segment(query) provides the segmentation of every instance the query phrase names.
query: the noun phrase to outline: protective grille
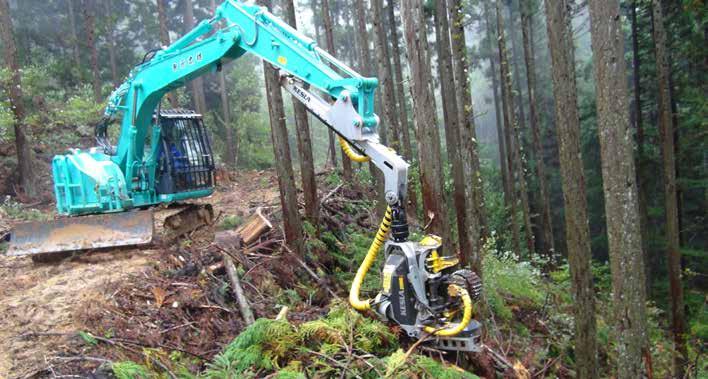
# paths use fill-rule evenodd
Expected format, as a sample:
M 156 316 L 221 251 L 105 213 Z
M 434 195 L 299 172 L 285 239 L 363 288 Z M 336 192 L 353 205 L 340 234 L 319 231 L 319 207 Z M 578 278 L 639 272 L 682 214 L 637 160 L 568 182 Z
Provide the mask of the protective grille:
M 213 174 L 215 166 L 211 145 L 200 115 L 187 111 L 180 111 L 173 110 L 161 113 L 160 120 L 162 139 L 162 150 L 160 156 L 160 171 L 168 173 L 171 180 L 173 193 L 208 188 L 214 186 L 214 178 Z

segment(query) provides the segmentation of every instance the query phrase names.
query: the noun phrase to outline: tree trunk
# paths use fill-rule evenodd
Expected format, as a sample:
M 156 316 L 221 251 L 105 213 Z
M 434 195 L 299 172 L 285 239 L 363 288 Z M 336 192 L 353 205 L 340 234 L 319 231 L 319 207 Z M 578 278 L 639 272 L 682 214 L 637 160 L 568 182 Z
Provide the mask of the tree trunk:
M 315 177 L 313 152 L 307 111 L 304 105 L 293 96 L 292 98 L 296 125 L 298 149 L 300 161 L 301 176 L 306 216 L 309 221 L 314 225 L 318 225 L 319 211 L 319 203 L 317 195 L 317 189 Z M 284 3 L 287 22 L 294 28 L 297 29 L 296 12 L 293 0 L 285 0 Z
M 302 224 L 298 210 L 298 203 L 293 169 L 291 163 L 291 156 L 288 139 L 288 135 L 279 75 L 277 70 L 268 63 L 263 62 L 266 91 L 268 99 L 272 141 L 274 151 L 276 171 L 279 185 L 280 197 L 283 214 L 283 219 L 285 238 L 288 245 L 298 256 L 303 257 L 305 253 Z M 271 0 L 258 0 L 259 5 L 271 9 Z
M 404 81 L 406 81 L 403 72 L 401 60 L 401 49 L 399 44 L 398 25 L 396 21 L 394 7 L 395 3 L 394 0 L 388 0 L 387 14 L 390 31 L 390 38 L 392 42 L 392 49 L 395 79 L 396 95 L 398 103 L 398 110 L 400 113 L 400 129 L 403 142 L 403 154 L 406 159 L 410 161 L 415 159 L 413 155 L 410 134 L 410 128 L 408 114 L 407 102 L 408 97 L 404 89 Z M 415 191 L 412 186 L 408 186 L 408 212 L 413 215 L 417 214 L 417 200 Z
M 384 24 L 384 17 L 383 0 L 372 0 L 373 20 L 375 39 L 375 45 L 378 79 L 380 84 L 382 101 L 383 121 L 379 126 L 379 131 L 382 137 L 381 140 L 383 144 L 390 144 L 396 151 L 398 148 L 398 111 L 395 99 L 395 90 L 388 46 L 388 41 Z M 390 135 L 392 138 L 389 143 L 387 132 L 390 127 Z
M 515 91 L 510 88 L 508 92 L 511 106 L 510 111 L 514 113 L 514 101 L 518 110 L 518 116 L 513 124 L 512 135 L 512 155 L 516 169 L 513 172 L 517 175 L 516 180 L 519 185 L 518 194 L 521 203 L 521 207 L 524 226 L 524 232 L 528 253 L 531 254 L 535 251 L 535 240 L 530 215 L 529 196 L 526 178 L 526 162 L 524 146 L 524 139 L 521 131 L 526 131 L 526 119 L 521 80 L 519 59 L 520 55 L 514 35 L 512 4 L 512 0 L 507 0 L 507 6 L 509 15 L 510 27 L 510 33 L 509 37 L 512 47 L 512 61 L 508 64 L 513 64 L 514 68 L 512 73 L 513 77 L 512 85 L 515 87 Z M 508 50 L 505 55 L 508 62 Z
M 610 261 L 612 273 L 616 345 L 618 368 L 617 375 L 619 379 L 640 377 L 642 370 L 642 348 L 646 339 L 646 328 L 644 274 L 644 264 L 642 256 L 636 181 L 629 115 L 629 97 L 626 79 L 626 65 L 624 57 L 624 39 L 618 0 L 588 0 L 589 9 L 597 105 L 598 132 L 601 148 L 602 171 Z
M 392 45 L 391 53 L 393 56 L 393 63 L 394 67 L 396 95 L 398 102 L 398 110 L 400 117 L 400 129 L 403 142 L 403 156 L 407 159 L 412 161 L 413 157 L 410 136 L 409 129 L 410 131 L 408 116 L 407 101 L 407 97 L 404 90 L 404 83 L 405 79 L 403 73 L 401 61 L 401 51 L 399 41 L 398 28 L 395 16 L 394 5 L 394 0 L 388 0 L 387 12 L 388 22 L 388 26 L 390 29 L 390 38 Z
M 197 77 L 191 81 L 191 85 L 195 110 L 198 113 L 204 114 L 206 111 L 206 104 L 203 81 L 201 77 Z M 193 12 L 193 4 L 192 0 L 184 0 L 185 12 L 184 17 L 185 29 L 185 33 L 191 31 L 194 27 L 195 24 Z
M 226 86 L 226 78 L 223 69 L 223 65 L 217 73 L 217 77 L 219 82 L 219 89 L 223 122 L 224 126 L 226 142 L 225 145 L 226 152 L 225 162 L 228 167 L 232 168 L 236 168 L 237 162 L 237 154 L 238 142 L 236 138 L 231 120 L 231 115 L 228 94 L 228 90 Z M 213 14 L 216 10 L 216 0 L 210 0 L 210 7 Z M 161 38 L 162 36 L 162 24 L 161 26 Z M 157 0 L 159 4 L 162 0 Z M 169 41 L 169 36 L 166 37 Z
M 451 168 L 453 183 L 453 201 L 458 231 L 458 241 L 461 261 L 467 263 L 465 253 L 471 252 L 473 243 L 469 240 L 466 211 L 465 181 L 459 145 L 460 139 L 457 103 L 452 65 L 450 33 L 447 11 L 447 0 L 437 0 L 434 15 L 436 42 L 438 61 L 437 67 L 439 76 L 443 109 L 445 137 L 447 148 L 448 160 Z
M 536 106 L 536 87 L 535 58 L 532 51 L 532 47 L 534 43 L 532 30 L 533 16 L 531 5 L 522 1 L 521 8 L 522 35 L 523 41 L 524 54 L 527 76 L 527 80 L 529 104 L 529 118 L 533 139 L 533 152 L 536 163 L 536 174 L 539 185 L 540 198 L 539 203 L 541 211 L 540 242 L 539 246 L 542 252 L 552 257 L 555 250 L 553 234 L 552 218 L 550 208 L 550 197 L 549 197 L 543 151 L 541 143 L 541 135 Z
M 364 0 L 355 0 L 356 14 L 356 22 L 359 44 L 359 53 L 361 61 L 360 74 L 368 77 L 373 76 L 373 72 L 369 48 L 369 39 L 366 21 L 368 17 L 366 13 L 366 8 Z M 368 164 L 373 183 L 377 190 L 380 193 L 383 188 L 382 178 L 380 173 L 372 163 Z M 378 91 L 377 96 L 376 103 L 380 105 L 380 91 Z
M 569 267 L 572 279 L 571 284 L 574 302 L 576 372 L 578 378 L 597 378 L 597 357 L 595 307 L 591 262 L 591 250 L 587 212 L 586 190 L 581 152 L 581 135 L 576 83 L 574 50 L 571 20 L 570 5 L 568 0 L 545 0 L 548 36 L 548 44 L 551 56 L 553 92 L 555 100 L 555 113 L 559 144 L 560 166 L 565 212 L 565 225 Z
M 467 49 L 465 35 L 463 5 L 462 0 L 449 0 L 448 9 L 451 31 L 452 59 L 454 63 L 455 95 L 457 102 L 461 164 L 465 183 L 469 183 L 465 192 L 466 229 L 457 232 L 461 234 L 465 234 L 464 238 L 468 239 L 471 250 L 462 252 L 470 256 L 472 269 L 477 272 L 481 272 L 481 268 L 483 240 L 483 229 L 485 221 L 483 189 L 477 145 L 473 105 L 470 88 L 469 75 L 469 66 L 467 62 Z
M 515 158 L 516 147 L 512 143 L 512 138 L 511 136 L 516 128 L 516 117 L 514 111 L 511 77 L 507 55 L 504 27 L 500 3 L 501 0 L 497 0 L 496 7 L 497 28 L 499 56 L 503 115 L 504 121 L 504 137 L 507 155 L 505 158 L 508 169 L 509 201 L 506 206 L 510 206 L 511 215 L 510 220 L 512 231 L 512 244 L 515 254 L 521 254 L 520 241 L 520 231 L 517 219 L 517 204 L 515 182 L 515 173 L 518 167 Z
M 513 83 L 515 90 L 519 95 L 514 97 L 519 116 L 518 119 L 519 126 L 522 130 L 526 130 L 526 115 L 523 98 L 523 93 L 521 85 L 521 71 L 520 58 L 521 54 L 518 48 L 514 30 L 513 0 L 507 0 L 507 8 L 509 15 L 509 32 L 510 34 L 508 39 L 511 41 L 512 53 L 512 61 L 509 63 L 513 65 Z
M 336 55 L 336 51 L 334 43 L 333 28 L 329 4 L 329 0 L 322 0 L 322 16 L 324 27 L 327 52 L 334 56 Z M 334 132 L 328 129 L 329 146 L 330 160 L 333 168 L 337 168 L 337 157 L 336 153 L 337 149 L 337 145 L 335 142 Z M 351 172 L 351 163 L 343 154 L 342 159 L 345 176 L 347 171 Z
M 92 87 L 94 96 L 94 100 L 98 103 L 102 102 L 100 74 L 98 64 L 98 53 L 96 45 L 95 14 L 95 0 L 83 0 L 83 16 L 85 25 L 87 48 L 90 52 L 92 75 Z
M 664 182 L 668 275 L 670 286 L 671 316 L 671 326 L 674 342 L 674 368 L 673 376 L 677 378 L 684 378 L 684 370 L 686 363 L 687 350 L 684 335 L 686 331 L 683 294 L 679 228 L 679 215 L 676 176 L 676 157 L 674 135 L 675 125 L 672 117 L 671 104 L 669 53 L 667 49 L 665 25 L 661 2 L 657 0 L 652 0 L 653 22 L 653 36 L 655 48 L 657 71 L 658 97 L 659 125 L 661 132 Z
M 496 41 L 494 28 L 490 19 L 490 11 L 487 2 L 483 2 L 486 28 L 486 34 L 488 46 L 491 75 L 493 91 L 493 97 L 495 108 L 496 127 L 498 144 L 499 156 L 501 172 L 502 185 L 504 193 L 504 203 L 507 208 L 511 199 L 509 187 L 507 156 L 505 143 L 503 119 L 502 118 L 503 111 L 500 106 L 499 91 L 499 81 L 497 78 L 496 60 L 499 57 L 493 53 L 492 41 Z
M 170 39 L 166 19 L 165 0 L 156 0 L 157 4 L 158 16 L 160 39 L 161 43 L 164 47 L 170 46 Z M 168 93 L 166 96 L 172 108 L 175 109 L 179 107 L 176 96 L 172 93 Z M 228 134 L 228 127 L 227 132 Z
M 639 47 L 639 35 L 637 13 L 638 1 L 634 0 L 630 6 L 632 34 L 634 102 L 634 118 L 636 129 L 636 136 L 637 152 L 636 156 L 637 182 L 639 198 L 640 225 L 642 240 L 642 249 L 645 261 L 645 286 L 648 294 L 651 284 L 651 267 L 648 243 L 649 238 L 648 233 L 648 216 L 647 203 L 648 199 L 647 186 L 644 179 L 647 175 L 644 153 L 644 130 L 642 110 L 641 91 L 641 78 L 640 69 L 641 63 Z
M 67 4 L 68 12 L 70 27 L 72 51 L 73 59 L 77 69 L 81 68 L 80 49 L 77 35 L 76 22 L 76 18 L 74 10 L 74 1 L 68 1 Z
M 108 44 L 109 60 L 111 71 L 111 78 L 115 88 L 120 84 L 119 81 L 117 69 L 115 49 L 116 49 L 114 30 L 115 26 L 111 23 L 108 23 L 106 30 L 106 36 Z M 105 17 L 113 19 L 113 13 L 110 8 L 110 3 L 107 1 L 103 1 L 104 9 L 105 13 Z
M 39 192 L 37 185 L 34 169 L 34 158 L 29 139 L 26 135 L 24 125 L 25 110 L 23 100 L 23 94 L 21 84 L 21 78 L 17 55 L 17 50 L 15 42 L 12 20 L 10 14 L 10 9 L 7 0 L 0 0 L 0 38 L 2 42 L 5 65 L 9 70 L 10 74 L 10 83 L 8 90 L 10 104 L 14 117 L 14 123 L 15 144 L 18 166 L 19 182 L 25 195 L 32 198 L 36 197 Z
M 402 0 L 402 17 L 404 25 L 404 38 L 407 45 L 408 59 L 411 76 L 411 96 L 413 100 L 414 120 L 417 139 L 424 212 L 426 219 L 431 214 L 433 218 L 430 222 L 430 231 L 442 237 L 446 247 L 446 254 L 451 255 L 452 240 L 448 218 L 445 209 L 445 199 L 443 191 L 443 183 L 440 140 L 434 104 L 434 96 L 430 86 L 432 79 L 428 58 L 429 52 L 422 0 Z

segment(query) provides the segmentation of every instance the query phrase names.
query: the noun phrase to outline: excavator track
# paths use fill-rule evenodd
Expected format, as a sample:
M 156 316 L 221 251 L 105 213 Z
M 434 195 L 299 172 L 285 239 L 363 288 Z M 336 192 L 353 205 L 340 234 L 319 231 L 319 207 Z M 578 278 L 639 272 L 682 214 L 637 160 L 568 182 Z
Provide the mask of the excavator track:
M 199 229 L 212 224 L 214 216 L 212 206 L 208 204 L 203 205 L 191 204 L 177 204 L 165 207 L 119 213 L 63 218 L 45 222 L 31 222 L 15 225 L 10 234 L 10 244 L 7 254 L 13 256 L 31 256 L 33 261 L 43 263 L 58 261 L 82 252 L 130 247 L 145 247 L 168 244 Z

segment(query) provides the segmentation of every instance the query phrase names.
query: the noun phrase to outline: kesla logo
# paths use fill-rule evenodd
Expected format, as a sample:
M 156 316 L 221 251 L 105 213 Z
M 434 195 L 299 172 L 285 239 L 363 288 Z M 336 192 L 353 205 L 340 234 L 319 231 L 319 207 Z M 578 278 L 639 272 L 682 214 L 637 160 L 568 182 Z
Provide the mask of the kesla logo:
M 304 100 L 309 103 L 310 101 L 311 103 L 311 96 L 297 86 L 293 86 L 294 92 Z
M 203 56 L 202 52 L 196 52 L 196 54 L 192 55 L 182 59 L 178 62 L 173 62 L 172 67 L 173 73 L 188 66 L 192 66 L 195 62 L 198 63 L 203 60 Z

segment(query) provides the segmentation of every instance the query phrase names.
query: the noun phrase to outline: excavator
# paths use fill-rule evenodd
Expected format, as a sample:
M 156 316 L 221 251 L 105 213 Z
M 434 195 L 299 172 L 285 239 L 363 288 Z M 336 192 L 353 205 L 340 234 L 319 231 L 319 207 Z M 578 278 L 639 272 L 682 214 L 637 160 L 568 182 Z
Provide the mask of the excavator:
M 41 258 L 68 252 L 152 244 L 157 223 L 176 237 L 213 221 L 213 211 L 209 205 L 189 205 L 182 202 L 212 195 L 215 184 L 215 163 L 211 145 L 201 115 L 192 111 L 161 108 L 161 99 L 169 92 L 202 75 L 222 69 L 223 65 L 248 53 L 255 55 L 279 71 L 280 85 L 337 135 L 345 155 L 356 162 L 371 162 L 382 172 L 387 210 L 373 241 L 351 284 L 349 302 L 353 308 L 399 326 L 408 337 L 434 344 L 436 348 L 453 351 L 480 351 L 481 324 L 473 318 L 473 302 L 481 295 L 481 282 L 478 276 L 462 266 L 455 254 L 436 235 L 427 235 L 419 241 L 411 241 L 405 208 L 408 164 L 394 151 L 379 142 L 377 128 L 380 121 L 373 108 L 378 79 L 363 77 L 264 8 L 234 0 L 226 0 L 216 9 L 212 18 L 205 20 L 169 46 L 149 52 L 108 99 L 104 118 L 96 127 L 97 146 L 89 149 L 75 149 L 53 158 L 52 170 L 57 212 L 64 217 L 52 221 L 21 224 L 13 228 L 8 254 Z M 361 285 L 383 247 L 384 255 L 380 292 L 372 299 L 362 298 Z

